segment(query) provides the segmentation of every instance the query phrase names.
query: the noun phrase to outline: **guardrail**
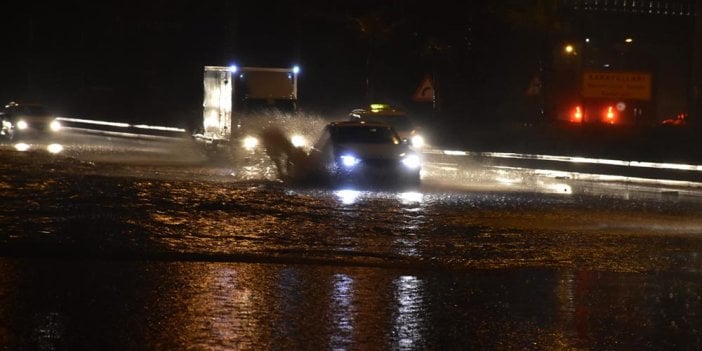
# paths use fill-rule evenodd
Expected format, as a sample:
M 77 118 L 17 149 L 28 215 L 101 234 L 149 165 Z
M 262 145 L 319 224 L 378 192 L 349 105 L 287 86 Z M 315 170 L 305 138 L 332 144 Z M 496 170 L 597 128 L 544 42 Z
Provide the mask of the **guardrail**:
M 465 158 L 484 165 L 491 165 L 523 168 L 528 169 L 555 170 L 578 174 L 582 180 L 590 175 L 599 175 L 598 180 L 607 175 L 609 180 L 620 181 L 634 180 L 638 182 L 668 180 L 669 185 L 679 185 L 689 187 L 702 187 L 702 165 L 675 163 L 665 163 L 629 160 L 622 160 L 573 156 L 513 153 L 501 152 L 482 152 L 463 150 L 426 149 L 422 152 L 430 157 Z

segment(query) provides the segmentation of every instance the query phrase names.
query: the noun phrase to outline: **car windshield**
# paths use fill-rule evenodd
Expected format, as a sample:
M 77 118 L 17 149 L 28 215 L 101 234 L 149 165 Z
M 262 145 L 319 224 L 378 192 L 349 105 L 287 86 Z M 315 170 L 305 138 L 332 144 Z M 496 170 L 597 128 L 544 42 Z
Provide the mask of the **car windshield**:
M 366 121 L 375 122 L 386 123 L 392 126 L 395 130 L 406 131 L 413 129 L 413 125 L 408 116 L 404 115 L 378 114 L 371 114 L 367 115 L 363 115 L 361 119 Z
M 399 144 L 399 139 L 394 131 L 390 127 L 364 126 L 345 126 L 341 127 L 332 128 L 331 135 L 332 140 L 337 143 L 366 143 L 381 144 L 385 143 L 390 144 Z

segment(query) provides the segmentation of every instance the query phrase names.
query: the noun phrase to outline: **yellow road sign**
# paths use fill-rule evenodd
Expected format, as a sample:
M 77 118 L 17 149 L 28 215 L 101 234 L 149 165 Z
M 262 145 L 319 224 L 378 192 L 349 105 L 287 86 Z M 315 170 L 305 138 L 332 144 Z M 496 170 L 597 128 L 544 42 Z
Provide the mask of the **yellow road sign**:
M 651 100 L 651 91 L 652 77 L 650 73 L 644 72 L 619 72 L 597 71 L 589 71 L 583 73 L 582 80 L 581 95 L 585 98 L 603 98 L 620 99 Z

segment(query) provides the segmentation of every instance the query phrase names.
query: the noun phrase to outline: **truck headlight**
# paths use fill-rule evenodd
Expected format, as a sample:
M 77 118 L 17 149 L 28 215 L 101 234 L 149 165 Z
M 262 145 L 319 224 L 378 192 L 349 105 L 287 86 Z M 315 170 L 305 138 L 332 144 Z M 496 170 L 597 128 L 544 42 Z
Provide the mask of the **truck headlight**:
M 343 155 L 340 157 L 342 165 L 347 168 L 351 168 L 360 163 L 360 160 L 356 157 L 352 155 Z
M 407 168 L 412 170 L 417 169 L 419 168 L 421 163 L 420 160 L 419 156 L 415 154 L 412 154 L 405 156 L 402 160 L 403 165 Z
M 259 141 L 256 137 L 250 136 L 248 136 L 243 139 L 243 147 L 248 150 L 251 150 L 257 147 L 259 143 Z
M 19 130 L 24 130 L 28 128 L 29 126 L 27 122 L 23 120 L 19 120 L 16 125 Z

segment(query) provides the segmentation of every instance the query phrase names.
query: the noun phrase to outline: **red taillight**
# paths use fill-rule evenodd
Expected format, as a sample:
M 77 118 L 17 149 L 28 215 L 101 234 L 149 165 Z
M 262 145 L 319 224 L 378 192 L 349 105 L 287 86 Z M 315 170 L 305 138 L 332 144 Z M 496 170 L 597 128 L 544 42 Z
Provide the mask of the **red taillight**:
M 613 106 L 609 106 L 606 110 L 604 115 L 606 123 L 613 124 L 615 123 L 616 114 Z
M 572 113 L 571 118 L 571 122 L 578 123 L 582 122 L 582 113 L 581 108 L 580 106 L 576 106 Z

